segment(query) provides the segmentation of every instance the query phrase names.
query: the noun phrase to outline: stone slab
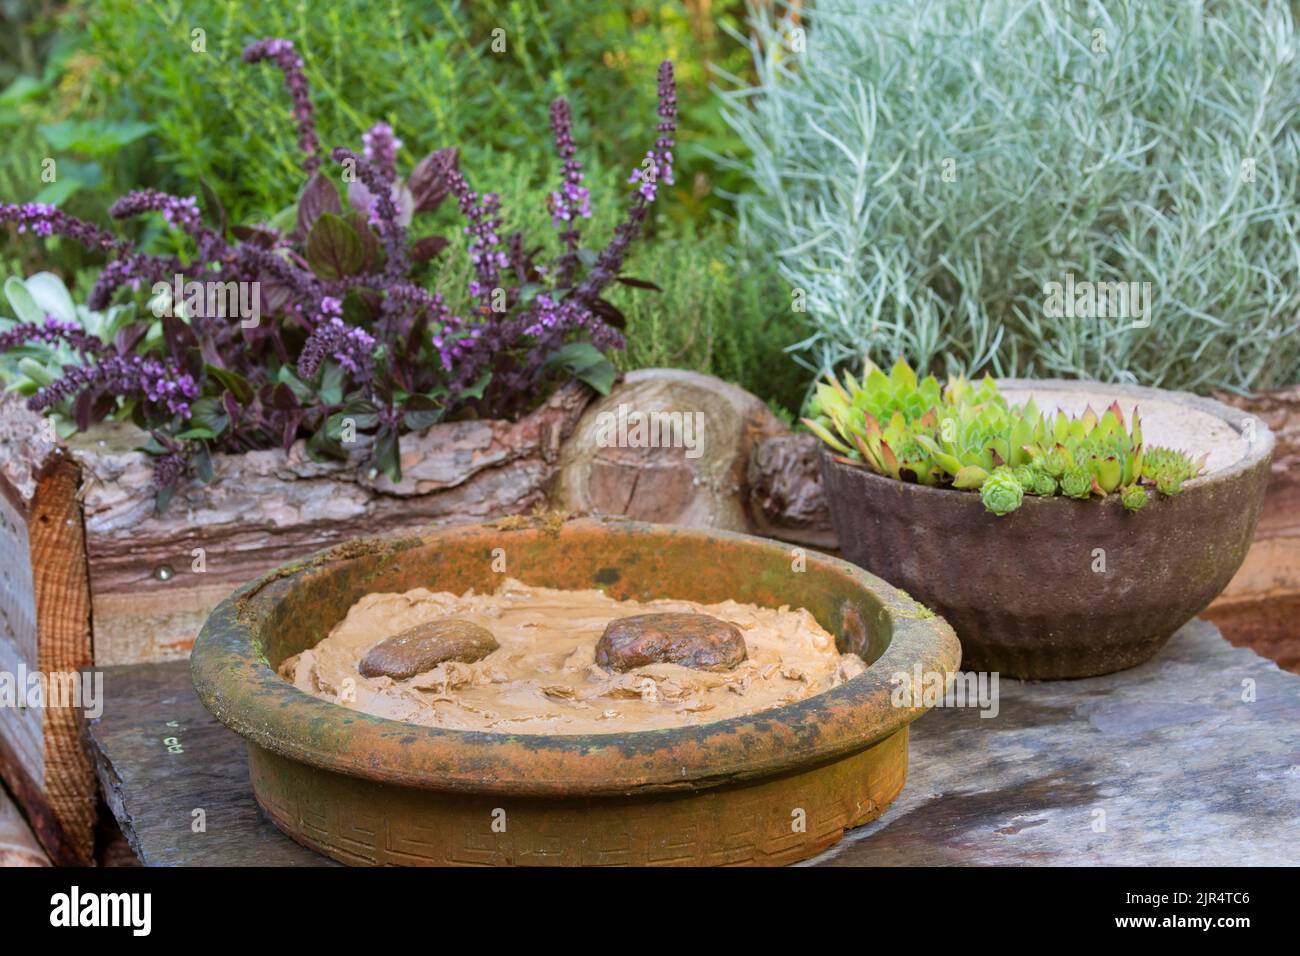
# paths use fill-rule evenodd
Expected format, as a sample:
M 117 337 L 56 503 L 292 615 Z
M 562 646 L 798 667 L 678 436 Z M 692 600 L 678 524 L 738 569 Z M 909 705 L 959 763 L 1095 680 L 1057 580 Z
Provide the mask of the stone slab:
M 1045 682 L 1000 681 L 998 716 L 982 719 L 977 709 L 936 709 L 912 726 L 910 775 L 901 797 L 877 820 L 852 832 L 810 865 L 979 865 L 1164 866 L 1295 865 L 1300 862 L 1300 678 L 1249 650 L 1231 646 L 1208 621 L 1193 620 L 1150 663 L 1120 673 L 1081 680 Z

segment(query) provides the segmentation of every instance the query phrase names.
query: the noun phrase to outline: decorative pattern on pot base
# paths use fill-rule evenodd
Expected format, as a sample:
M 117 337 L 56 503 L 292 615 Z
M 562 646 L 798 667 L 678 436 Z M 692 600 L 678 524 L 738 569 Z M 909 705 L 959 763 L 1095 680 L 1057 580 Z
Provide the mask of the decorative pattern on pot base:
M 907 726 L 854 755 L 788 776 L 679 794 L 635 795 L 567 800 L 450 793 L 376 784 L 287 759 L 255 745 L 249 745 L 250 776 L 259 805 L 277 827 L 299 843 L 346 864 L 422 866 L 783 865 L 811 857 L 840 841 L 845 831 L 877 818 L 901 792 L 907 772 Z

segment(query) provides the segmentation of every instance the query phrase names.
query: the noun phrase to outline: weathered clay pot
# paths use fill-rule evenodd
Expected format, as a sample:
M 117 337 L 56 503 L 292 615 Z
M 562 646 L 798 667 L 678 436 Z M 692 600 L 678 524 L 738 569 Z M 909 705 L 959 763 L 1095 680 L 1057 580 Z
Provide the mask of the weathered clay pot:
M 952 673 L 959 664 L 959 646 L 949 626 L 899 591 L 847 562 L 810 555 L 799 572 L 787 547 L 753 537 L 620 521 L 507 519 L 493 524 L 438 531 L 420 539 L 353 542 L 267 575 L 233 595 L 214 610 L 191 655 L 194 683 L 204 704 L 225 724 L 248 739 L 251 778 L 257 799 L 270 818 L 292 838 L 339 860 L 356 864 L 776 864 L 803 859 L 838 841 L 844 830 L 877 817 L 901 790 L 905 778 L 908 725 L 924 708 L 892 705 L 893 680 L 898 673 Z M 729 598 L 771 606 L 804 605 L 837 637 L 842 650 L 858 651 L 871 666 L 866 672 L 822 695 L 757 714 L 679 729 L 609 735 L 542 736 L 450 731 L 373 717 L 305 694 L 275 674 L 281 660 L 317 643 L 362 594 L 425 586 L 445 590 L 494 589 L 501 577 L 491 569 L 496 548 L 504 549 L 510 575 L 532 584 L 564 588 L 602 587 L 615 598 L 679 597 L 713 603 Z
M 823 476 L 832 517 L 844 556 L 906 591 L 951 622 L 963 646 L 963 667 L 1027 679 L 1077 678 L 1114 672 L 1144 662 L 1222 590 L 1245 559 L 1259 515 L 1274 440 L 1266 426 L 1219 402 L 1184 393 L 1092 382 L 1007 380 L 998 384 L 1011 401 L 1023 401 L 1030 393 L 1075 394 L 1098 406 L 1098 394 L 1119 398 L 1127 413 L 1134 402 L 1142 409 L 1145 439 L 1159 445 L 1161 437 L 1148 412 L 1152 406 L 1210 416 L 1237 434 L 1254 432 L 1223 464 L 1187 483 L 1175 497 L 1153 496 L 1139 513 L 1127 513 L 1116 495 L 1085 501 L 1027 496 L 1018 510 L 1000 517 L 985 511 L 978 494 L 895 481 L 823 454 Z

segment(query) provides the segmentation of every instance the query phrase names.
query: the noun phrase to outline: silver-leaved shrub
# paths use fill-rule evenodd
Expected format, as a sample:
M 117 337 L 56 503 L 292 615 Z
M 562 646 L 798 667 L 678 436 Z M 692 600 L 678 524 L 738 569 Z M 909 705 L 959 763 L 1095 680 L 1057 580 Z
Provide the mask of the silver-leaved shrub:
M 1295 24 L 1286 4 L 1167 2 L 878 2 L 819 0 L 798 10 L 751 6 L 757 85 L 732 84 L 725 92 L 729 120 L 753 153 L 743 164 L 753 187 L 739 199 L 743 240 L 766 248 L 793 289 L 793 307 L 806 309 L 808 333 L 796 352 L 816 370 L 874 355 L 907 355 L 916 366 L 953 372 L 1079 376 L 1201 390 L 1266 388 L 1300 379 L 1300 65 Z

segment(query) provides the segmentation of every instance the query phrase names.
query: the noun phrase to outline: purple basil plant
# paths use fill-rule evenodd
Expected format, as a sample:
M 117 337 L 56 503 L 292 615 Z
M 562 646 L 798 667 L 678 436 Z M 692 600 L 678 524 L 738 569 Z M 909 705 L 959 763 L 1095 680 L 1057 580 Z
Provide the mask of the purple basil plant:
M 562 246 L 556 261 L 544 266 L 520 232 L 507 233 L 498 196 L 473 190 L 461 169 L 455 147 L 429 153 L 402 180 L 396 171 L 400 142 L 387 124 L 377 123 L 364 135 L 361 153 L 343 147 L 323 152 L 301 58 L 287 39 L 263 39 L 244 50 L 244 62 L 270 61 L 281 70 L 292 101 L 306 179 L 292 227 L 231 226 L 212 192 L 205 189 L 206 222 L 197 200 L 148 190 L 129 193 L 108 210 L 118 221 L 154 212 L 185 238 L 186 255 L 156 255 L 46 204 L 0 204 L 0 220 L 39 236 L 62 235 L 107 254 L 87 305 L 103 310 L 119 296 L 150 293 L 154 313 L 127 325 L 108 343 L 53 318 L 0 334 L 0 353 L 32 340 L 66 345 L 81 359 L 28 399 L 33 410 L 64 409 L 82 430 L 131 399 L 137 424 L 149 431 L 161 506 L 185 475 L 210 476 L 210 452 L 284 446 L 306 436 L 312 454 L 360 458 L 366 467 L 400 481 L 398 436 L 453 415 L 517 415 L 565 377 L 577 376 L 606 391 L 614 373 L 603 353 L 623 347 L 623 316 L 602 294 L 614 282 L 658 288 L 621 274 L 630 245 L 638 237 L 662 186 L 672 183 L 676 100 L 672 62 L 660 66 L 658 138 L 628 181 L 635 186 L 626 218 L 601 252 L 582 248 L 581 220 L 592 217 L 567 102 L 557 99 L 549 114 L 563 179 L 546 200 Z M 460 208 L 472 267 L 469 314 L 459 316 L 418 278 L 427 264 L 450 244 L 443 236 L 411 237 L 413 217 L 434 212 L 450 197 Z M 162 323 L 161 343 L 147 334 L 156 317 Z M 346 184 L 346 201 L 335 188 L 334 175 Z

